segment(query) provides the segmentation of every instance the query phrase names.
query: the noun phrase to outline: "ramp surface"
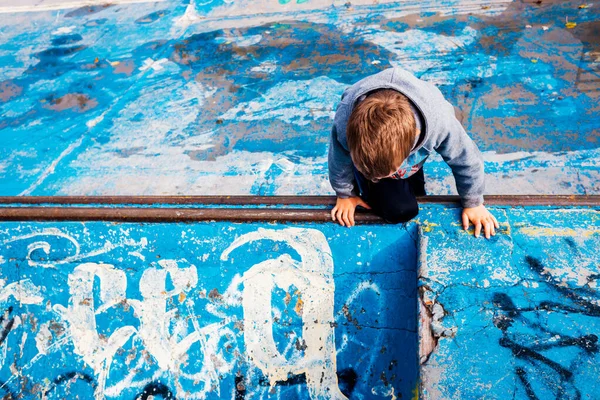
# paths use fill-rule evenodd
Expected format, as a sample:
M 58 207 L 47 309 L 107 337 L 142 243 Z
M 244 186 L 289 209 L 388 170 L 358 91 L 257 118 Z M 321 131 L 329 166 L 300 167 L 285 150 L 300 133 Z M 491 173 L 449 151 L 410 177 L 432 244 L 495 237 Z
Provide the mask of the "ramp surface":
M 4 195 L 74 195 L 239 194 L 266 195 L 332 194 L 327 180 L 326 153 L 334 108 L 344 88 L 363 77 L 395 65 L 437 85 L 455 106 L 458 117 L 483 152 L 488 172 L 488 194 L 600 194 L 598 164 L 599 45 L 598 41 L 599 5 L 576 2 L 527 1 L 357 2 L 298 1 L 260 2 L 234 1 L 89 2 L 33 1 L 26 3 L 5 0 L 0 5 L 0 135 L 0 192 Z M 449 194 L 455 190 L 450 172 L 440 158 L 433 158 L 425 166 L 430 194 Z

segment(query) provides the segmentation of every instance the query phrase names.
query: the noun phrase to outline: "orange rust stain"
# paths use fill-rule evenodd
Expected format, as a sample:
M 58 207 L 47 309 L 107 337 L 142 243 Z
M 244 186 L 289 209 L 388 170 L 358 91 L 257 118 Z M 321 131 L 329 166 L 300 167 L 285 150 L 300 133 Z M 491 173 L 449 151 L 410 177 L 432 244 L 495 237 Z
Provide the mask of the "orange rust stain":
M 302 316 L 303 312 L 303 307 L 304 303 L 300 297 L 299 297 L 297 301 L 294 309 L 296 313 L 298 316 Z

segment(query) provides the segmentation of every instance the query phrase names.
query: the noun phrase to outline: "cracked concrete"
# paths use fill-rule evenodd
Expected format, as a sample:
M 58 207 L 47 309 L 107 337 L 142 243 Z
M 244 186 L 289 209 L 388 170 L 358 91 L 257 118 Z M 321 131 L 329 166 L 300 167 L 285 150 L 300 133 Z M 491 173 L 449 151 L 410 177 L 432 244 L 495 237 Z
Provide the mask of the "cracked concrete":
M 423 399 L 453 399 L 460 393 L 460 398 L 503 397 L 505 393 L 513 393 L 514 398 L 525 398 L 532 393 L 538 398 L 597 398 L 600 393 L 592 378 L 600 373 L 600 360 L 596 338 L 600 330 L 600 297 L 597 281 L 600 276 L 600 232 L 600 212 L 590 208 L 513 208 L 504 207 L 491 210 L 506 228 L 491 240 L 477 239 L 457 229 L 452 221 L 458 220 L 460 210 L 436 208 L 423 210 L 421 220 L 436 221 L 432 229 L 419 229 L 419 291 L 421 386 Z

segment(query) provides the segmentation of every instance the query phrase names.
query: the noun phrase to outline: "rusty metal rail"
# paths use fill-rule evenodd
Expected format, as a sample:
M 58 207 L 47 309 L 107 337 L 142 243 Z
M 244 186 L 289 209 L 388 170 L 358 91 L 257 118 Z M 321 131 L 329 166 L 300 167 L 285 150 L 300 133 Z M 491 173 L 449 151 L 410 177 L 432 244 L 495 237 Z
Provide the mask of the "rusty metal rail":
M 329 208 L 335 203 L 335 197 L 331 196 L 113 196 L 41 197 L 0 197 L 0 204 L 6 204 L 6 207 L 0 207 L 0 220 L 9 221 L 104 221 L 127 222 L 184 222 L 207 221 L 252 222 L 267 221 L 308 222 L 325 222 L 331 220 Z M 600 207 L 600 196 L 528 196 L 507 195 L 503 196 L 486 196 L 486 204 L 498 206 L 545 206 L 566 207 L 577 206 Z M 459 196 L 426 196 L 418 199 L 421 204 L 433 204 L 460 205 Z M 355 220 L 360 223 L 382 223 L 381 219 L 373 213 L 358 209 Z M 279 208 L 228 208 L 218 207 L 223 205 L 232 206 L 282 206 Z M 322 208 L 292 208 L 295 206 L 322 206 Z M 187 207 L 160 207 L 160 205 L 184 205 Z M 158 207 L 135 207 L 151 204 Z M 193 205 L 202 205 L 202 208 L 194 208 Z
M 213 195 L 215 196 L 4 196 L 0 196 L 0 204 L 104 204 L 108 205 L 123 204 L 203 204 L 228 205 L 330 205 L 335 203 L 335 196 L 230 196 Z M 531 206 L 535 205 L 542 206 L 600 206 L 600 195 L 490 195 L 485 197 L 486 204 L 497 205 Z M 426 196 L 417 198 L 420 203 L 431 203 L 444 204 L 461 202 L 459 196 Z

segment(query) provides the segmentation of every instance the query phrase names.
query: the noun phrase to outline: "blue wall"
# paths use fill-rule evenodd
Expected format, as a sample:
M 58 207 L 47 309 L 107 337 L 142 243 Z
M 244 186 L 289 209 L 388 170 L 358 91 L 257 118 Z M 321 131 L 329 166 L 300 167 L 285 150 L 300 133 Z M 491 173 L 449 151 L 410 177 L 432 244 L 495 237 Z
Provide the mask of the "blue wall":
M 0 224 L 0 306 L 3 313 L 0 340 L 0 384 L 3 395 L 11 393 L 31 398 L 93 398 L 132 399 L 142 393 L 163 394 L 163 398 L 340 398 L 338 390 L 356 399 L 389 398 L 392 394 L 410 399 L 417 386 L 416 279 L 416 226 L 362 226 L 349 230 L 330 224 L 283 225 L 212 223 L 174 224 L 53 223 L 4 223 Z
M 600 369 L 598 338 L 600 334 L 600 290 L 598 283 L 600 276 L 600 214 L 599 210 L 569 209 L 560 210 L 520 208 L 495 210 L 503 232 L 489 241 L 475 240 L 455 227 L 459 211 L 437 208 L 425 216 L 436 223 L 423 225 L 420 230 L 420 274 L 421 312 L 427 316 L 421 324 L 421 377 L 425 399 L 483 398 L 552 399 L 600 399 L 598 380 Z
M 341 392 L 352 398 L 412 398 L 420 385 L 424 399 L 500 397 L 513 392 L 517 398 L 598 398 L 600 312 L 598 300 L 600 217 L 598 209 L 493 208 L 501 226 L 493 239 L 476 238 L 461 229 L 459 208 L 426 205 L 413 223 L 405 226 L 362 225 L 349 229 L 330 224 L 253 224 L 209 223 L 173 224 L 57 223 L 1 223 L 0 234 L 1 369 L 2 392 L 61 399 L 69 396 L 130 399 L 143 392 L 170 394 L 176 398 L 339 398 Z

